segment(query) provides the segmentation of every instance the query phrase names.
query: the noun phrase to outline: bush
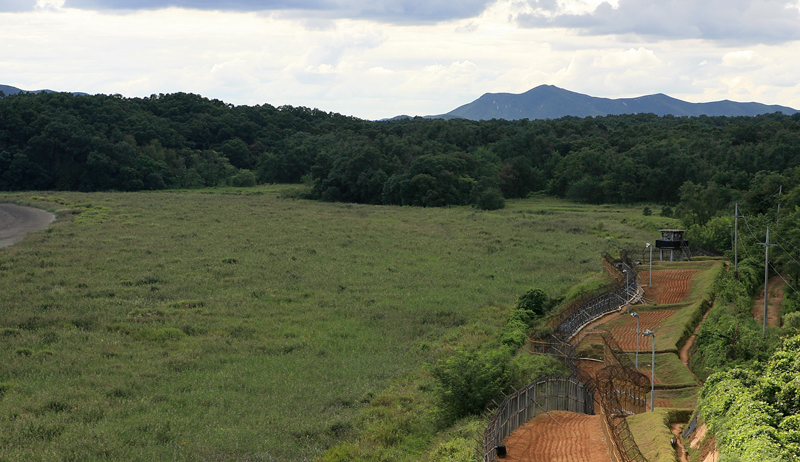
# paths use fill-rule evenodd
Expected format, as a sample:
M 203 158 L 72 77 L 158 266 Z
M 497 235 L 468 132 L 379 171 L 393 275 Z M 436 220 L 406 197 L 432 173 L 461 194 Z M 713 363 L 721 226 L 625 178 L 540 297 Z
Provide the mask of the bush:
M 432 371 L 433 376 L 438 382 L 437 390 L 442 409 L 451 422 L 461 417 L 480 414 L 493 399 L 501 393 L 509 384 L 509 368 L 511 360 L 511 349 L 503 347 L 489 350 L 459 350 L 448 359 L 439 361 Z
M 250 187 L 255 186 L 256 182 L 256 178 L 253 172 L 246 169 L 242 169 L 236 174 L 232 176 L 228 179 L 230 186 L 237 187 Z
M 531 354 L 525 351 L 521 351 L 512 358 L 509 368 L 509 382 L 514 388 L 519 389 L 529 384 L 534 380 L 540 377 L 548 375 L 570 375 L 570 371 L 566 368 L 564 364 L 554 357 L 545 355 Z
M 475 441 L 465 438 L 456 438 L 440 444 L 432 453 L 430 460 L 437 462 L 472 462 L 475 457 Z
M 800 330 L 800 312 L 795 311 L 784 316 L 783 318 L 784 328 L 789 329 L 796 331 Z
M 499 189 L 495 188 L 490 188 L 480 193 L 475 203 L 476 207 L 482 210 L 497 210 L 505 207 L 505 200 Z
M 518 319 L 511 319 L 506 325 L 502 336 L 501 343 L 511 347 L 521 347 L 527 338 L 528 325 L 524 322 Z M 519 314 L 519 311 L 514 312 Z
M 547 294 L 542 289 L 532 289 L 520 296 L 517 302 L 517 310 L 531 311 L 536 317 L 542 317 L 545 313 L 545 307 L 548 300 Z
M 643 215 L 646 216 L 651 216 L 652 214 L 652 210 L 648 207 L 644 207 L 643 211 Z

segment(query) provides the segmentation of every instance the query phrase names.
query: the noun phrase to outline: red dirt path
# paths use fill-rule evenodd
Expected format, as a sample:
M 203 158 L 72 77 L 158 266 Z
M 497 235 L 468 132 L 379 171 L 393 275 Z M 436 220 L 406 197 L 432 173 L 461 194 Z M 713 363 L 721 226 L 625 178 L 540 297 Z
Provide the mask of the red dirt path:
M 639 283 L 645 290 L 644 298 L 659 304 L 668 304 L 681 302 L 686 296 L 690 290 L 693 276 L 699 270 L 658 270 L 652 272 L 653 287 L 647 287 L 649 282 L 649 277 L 648 272 L 641 272 L 639 276 Z
M 602 429 L 601 414 L 592 416 L 564 411 L 551 411 L 551 415 L 557 419 L 561 426 L 546 414 L 539 415 L 515 431 L 504 441 L 508 454 L 503 460 L 518 462 L 528 461 L 543 462 L 610 462 L 609 446 Z M 662 270 L 653 272 L 653 288 L 645 288 L 645 298 L 659 304 L 679 303 L 685 299 L 691 287 L 692 279 L 697 270 Z M 590 328 L 604 323 L 624 351 L 636 350 L 636 319 L 626 314 L 613 313 L 605 316 L 585 328 Z M 650 329 L 656 331 L 663 322 L 677 311 L 671 310 L 640 312 L 640 332 Z M 604 367 L 603 362 L 589 361 L 579 361 L 578 368 L 585 374 L 593 377 L 598 370 Z M 671 401 L 656 393 L 656 407 L 671 406 Z M 641 272 L 639 285 L 646 286 L 649 281 L 648 272 Z M 595 343 L 599 340 L 590 335 L 583 339 L 581 344 Z M 649 344 L 643 342 L 639 344 L 640 352 L 645 352 Z M 650 357 L 640 357 L 640 365 Z M 649 370 L 640 370 L 649 376 Z M 656 384 L 661 383 L 657 375 Z
M 551 411 L 550 413 L 559 423 L 546 414 L 539 415 L 517 430 L 503 442 L 507 449 L 507 456 L 501 460 L 519 462 L 610 462 L 600 415 L 588 415 L 563 411 Z
M 769 301 L 767 311 L 767 326 L 772 327 L 776 327 L 780 326 L 781 318 L 781 312 L 780 308 L 784 295 L 783 289 L 785 282 L 780 276 L 776 275 L 769 279 Z M 758 298 L 754 302 L 752 314 L 759 323 L 763 323 L 764 297 L 764 291 L 762 287 Z
M 637 325 L 636 318 L 626 314 L 621 316 L 612 323 L 608 323 L 607 328 L 612 334 L 619 344 L 621 349 L 625 351 L 636 351 L 636 329 Z M 668 318 L 677 312 L 673 310 L 658 310 L 660 311 L 643 312 L 639 312 L 640 322 L 640 333 L 644 332 L 648 329 L 657 332 L 661 324 Z M 640 343 L 639 346 L 640 352 L 650 348 L 650 344 L 647 337 L 642 339 L 640 335 L 639 339 Z

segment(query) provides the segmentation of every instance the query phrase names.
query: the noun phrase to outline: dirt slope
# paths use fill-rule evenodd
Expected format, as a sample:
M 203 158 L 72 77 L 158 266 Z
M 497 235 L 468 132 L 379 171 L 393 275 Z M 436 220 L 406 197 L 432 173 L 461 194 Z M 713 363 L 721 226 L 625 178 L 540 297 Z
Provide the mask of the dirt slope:
M 519 462 L 528 461 L 545 462 L 600 462 L 611 461 L 607 451 L 607 446 L 601 424 L 601 415 L 592 416 L 564 411 L 551 411 L 552 418 L 546 414 L 539 415 L 517 430 L 504 441 L 507 448 L 507 456 L 501 460 Z

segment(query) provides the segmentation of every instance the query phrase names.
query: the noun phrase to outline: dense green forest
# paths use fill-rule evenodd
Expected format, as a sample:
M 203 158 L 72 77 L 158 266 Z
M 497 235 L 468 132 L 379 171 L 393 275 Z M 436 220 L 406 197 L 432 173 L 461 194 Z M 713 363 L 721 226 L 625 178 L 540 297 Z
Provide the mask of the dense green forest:
M 755 205 L 781 183 L 787 193 L 800 182 L 800 117 L 775 114 L 756 117 L 658 117 L 651 114 L 527 121 L 487 121 L 411 119 L 373 122 L 303 107 L 237 106 L 191 94 L 180 93 L 128 99 L 117 95 L 74 96 L 60 92 L 6 96 L 0 100 L 0 190 L 144 190 L 225 185 L 244 186 L 259 183 L 307 183 L 313 185 L 310 196 L 327 201 L 434 206 L 474 204 L 486 209 L 501 207 L 504 198 L 518 198 L 536 191 L 591 203 L 628 203 L 647 202 L 675 206 L 683 197 L 703 204 L 682 210 L 687 222 L 706 223 L 719 208 L 736 198 Z

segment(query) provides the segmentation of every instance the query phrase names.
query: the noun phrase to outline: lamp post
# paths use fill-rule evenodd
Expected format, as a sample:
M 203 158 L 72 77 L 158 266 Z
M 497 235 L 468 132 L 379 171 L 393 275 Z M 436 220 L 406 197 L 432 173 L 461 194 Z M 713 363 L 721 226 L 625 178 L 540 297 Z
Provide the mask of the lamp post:
M 629 280 L 629 274 L 626 269 L 623 269 L 623 273 L 625 274 L 626 280 L 625 286 L 626 292 L 625 290 L 626 302 L 626 312 L 630 314 L 630 301 Z
M 652 348 L 651 371 L 651 412 L 655 411 L 654 410 L 654 384 L 655 352 L 655 344 L 656 334 L 648 329 L 641 335 L 644 336 L 652 336 Z
M 653 249 L 650 243 L 646 243 L 646 248 L 649 248 L 650 250 L 649 272 L 649 282 L 648 287 L 652 287 L 652 255 Z
M 640 324 L 640 318 L 637 312 L 633 312 L 629 315 L 636 318 L 637 322 L 636 339 L 636 348 L 635 365 L 637 372 L 639 368 L 639 346 Z

